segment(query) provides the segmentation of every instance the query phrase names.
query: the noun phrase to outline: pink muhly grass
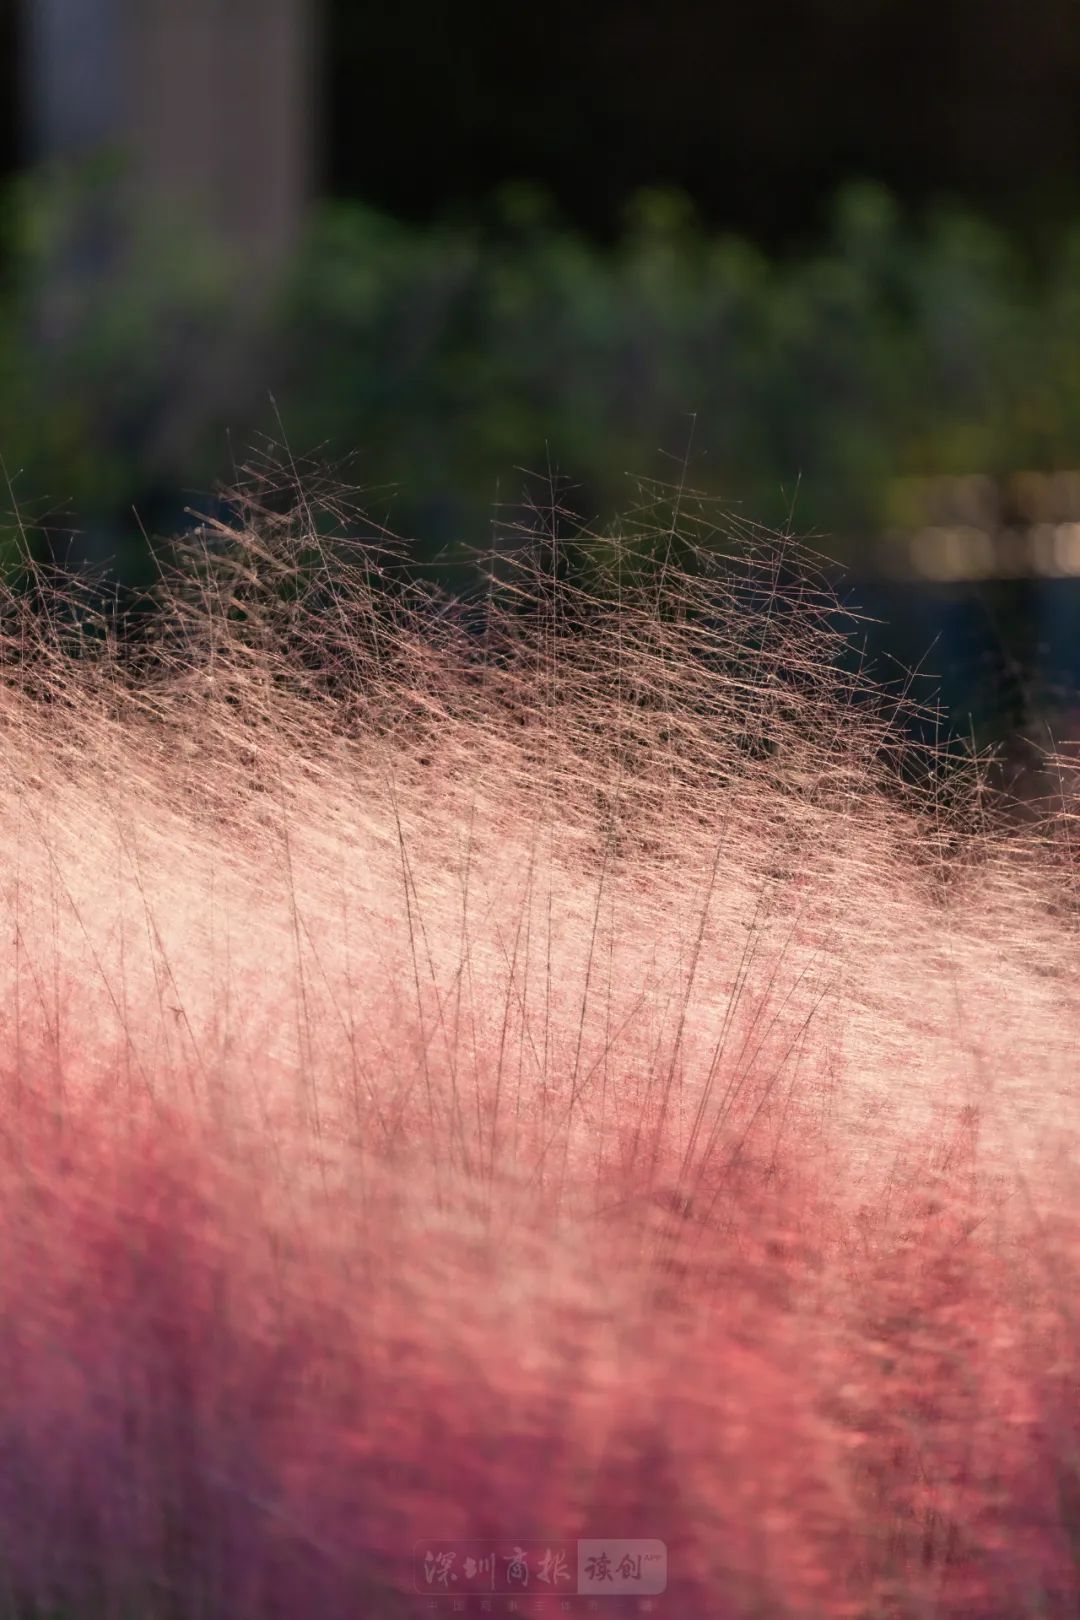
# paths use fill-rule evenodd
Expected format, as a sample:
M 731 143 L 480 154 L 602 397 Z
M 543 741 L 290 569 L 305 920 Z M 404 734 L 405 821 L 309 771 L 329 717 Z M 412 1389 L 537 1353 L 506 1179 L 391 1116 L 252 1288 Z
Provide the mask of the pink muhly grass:
M 1080 1358 L 1074 1326 L 1080 1209 L 1075 1163 L 1077 1013 L 1069 808 L 1019 830 L 999 817 L 977 764 L 904 743 L 897 699 L 850 669 L 833 602 L 808 553 L 746 529 L 717 550 L 684 509 L 679 526 L 576 541 L 573 570 L 549 543 L 503 557 L 481 606 L 456 605 L 416 582 L 392 547 L 319 541 L 307 508 L 286 521 L 253 496 L 192 537 L 148 636 L 121 642 L 67 580 L 2 603 L 4 935 L 0 1037 L 0 1613 L 122 1617 L 405 1616 L 415 1612 L 414 1543 L 492 1538 L 657 1537 L 668 1543 L 672 1617 L 1071 1615 L 1080 1601 Z

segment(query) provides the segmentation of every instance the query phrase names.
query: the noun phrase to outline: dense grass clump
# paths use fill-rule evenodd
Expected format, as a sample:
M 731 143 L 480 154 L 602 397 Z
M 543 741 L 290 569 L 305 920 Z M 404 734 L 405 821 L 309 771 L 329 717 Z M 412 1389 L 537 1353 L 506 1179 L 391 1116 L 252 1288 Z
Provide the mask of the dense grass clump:
M 1 605 L 3 924 L 0 949 L 0 1612 L 21 1615 L 388 1620 L 413 1613 L 416 1542 L 608 1535 L 666 1540 L 672 1617 L 1067 1615 L 1080 1603 L 1080 1343 L 1073 1318 L 1080 1259 L 1074 881 L 1068 802 L 1017 831 L 989 797 L 977 765 L 904 742 L 903 701 L 861 675 L 827 588 L 791 542 L 745 531 L 705 550 L 693 518 L 571 546 L 519 536 L 473 604 L 443 601 L 390 545 L 323 541 L 305 504 L 287 520 L 253 496 L 193 536 L 138 638 L 122 638 L 68 580 L 10 593 Z

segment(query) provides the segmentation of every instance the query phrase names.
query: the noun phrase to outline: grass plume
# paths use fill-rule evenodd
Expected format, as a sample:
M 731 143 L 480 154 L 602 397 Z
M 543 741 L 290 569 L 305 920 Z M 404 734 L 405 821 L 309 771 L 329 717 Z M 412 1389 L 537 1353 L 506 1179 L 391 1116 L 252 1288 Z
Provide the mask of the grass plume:
M 75 581 L 35 573 L 0 604 L 3 892 L 0 967 L 0 1615 L 224 1619 L 411 1615 L 414 1542 L 545 1535 L 662 1537 L 669 1545 L 670 1586 L 657 1611 L 683 1616 L 1066 1616 L 1080 1603 L 1080 1348 L 1073 1318 L 1080 1261 L 1074 881 L 1069 798 L 1018 826 L 992 798 L 978 762 L 910 742 L 904 694 L 874 687 L 809 552 L 745 526 L 717 535 L 690 501 L 662 519 L 646 505 L 614 536 L 560 541 L 558 516 L 499 551 L 481 597 L 456 603 L 429 586 L 392 542 L 327 540 L 311 509 L 255 484 L 191 534 L 139 636 L 122 637 Z

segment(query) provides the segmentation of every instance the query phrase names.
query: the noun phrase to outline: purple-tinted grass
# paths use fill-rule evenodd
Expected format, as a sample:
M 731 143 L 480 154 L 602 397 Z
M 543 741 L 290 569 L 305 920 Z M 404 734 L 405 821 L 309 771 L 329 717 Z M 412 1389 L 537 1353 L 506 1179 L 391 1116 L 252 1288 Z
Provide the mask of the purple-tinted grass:
M 471 608 L 420 588 L 393 551 L 317 541 L 309 512 L 286 520 L 252 500 L 231 526 L 200 531 L 165 585 L 155 631 L 127 644 L 56 579 L 3 602 L 3 944 L 0 950 L 0 1615 L 391 1618 L 416 1611 L 414 1545 L 430 1541 L 649 1536 L 668 1543 L 669 1588 L 656 1610 L 676 1617 L 1068 1615 L 1080 1601 L 1076 1284 L 1080 1271 L 1074 868 L 1067 794 L 1043 822 L 1007 823 L 975 762 L 905 743 L 900 700 L 857 672 L 812 556 L 747 530 L 709 560 L 692 525 L 578 543 L 570 569 L 552 545 L 522 543 Z

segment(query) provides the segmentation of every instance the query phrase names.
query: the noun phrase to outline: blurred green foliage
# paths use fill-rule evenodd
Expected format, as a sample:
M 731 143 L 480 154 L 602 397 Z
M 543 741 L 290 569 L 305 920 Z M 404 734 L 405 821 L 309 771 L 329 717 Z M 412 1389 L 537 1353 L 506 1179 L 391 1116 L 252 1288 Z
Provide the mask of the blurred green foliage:
M 771 259 L 744 240 L 706 232 L 683 196 L 649 191 L 636 197 L 616 245 L 599 246 L 561 224 L 541 194 L 521 186 L 502 191 L 484 219 L 410 227 L 352 202 L 321 205 L 283 286 L 255 288 L 226 252 L 166 219 L 138 232 L 138 247 L 111 261 L 107 217 L 87 215 L 57 187 L 26 178 L 3 199 L 0 277 L 0 448 L 28 515 L 61 511 L 106 540 L 129 571 L 138 561 L 129 507 L 166 524 L 192 494 L 230 476 L 231 457 L 258 431 L 278 437 L 277 408 L 294 452 L 358 453 L 350 476 L 369 487 L 372 512 L 449 558 L 457 544 L 483 545 L 495 503 L 516 504 L 526 470 L 565 477 L 576 509 L 601 519 L 631 498 L 627 475 L 683 479 L 760 521 L 833 535 L 832 549 L 851 558 L 890 521 L 895 487 L 904 476 L 1076 465 L 1080 452 L 1080 224 L 1064 229 L 1039 260 L 986 224 L 955 210 L 908 219 L 879 187 L 855 184 L 837 197 L 828 236 L 813 253 Z

